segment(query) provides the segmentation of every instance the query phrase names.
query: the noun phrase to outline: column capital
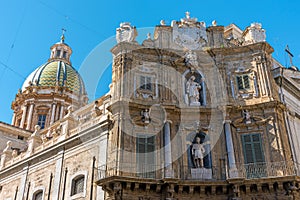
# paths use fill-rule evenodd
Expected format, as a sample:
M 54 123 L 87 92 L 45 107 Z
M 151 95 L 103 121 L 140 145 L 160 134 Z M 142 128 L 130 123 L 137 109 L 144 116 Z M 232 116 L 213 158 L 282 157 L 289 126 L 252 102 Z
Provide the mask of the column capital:
M 231 124 L 233 122 L 229 119 L 225 119 L 224 122 L 226 124 Z

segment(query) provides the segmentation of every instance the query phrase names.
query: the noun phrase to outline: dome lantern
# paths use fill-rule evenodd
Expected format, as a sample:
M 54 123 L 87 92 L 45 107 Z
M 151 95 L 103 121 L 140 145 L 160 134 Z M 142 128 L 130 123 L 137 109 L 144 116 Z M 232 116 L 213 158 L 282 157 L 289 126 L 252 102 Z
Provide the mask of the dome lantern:
M 71 53 L 72 55 L 72 50 L 65 42 L 65 29 L 62 29 L 63 32 L 62 33 L 60 42 L 57 43 L 52 46 L 51 45 L 50 51 L 51 49 L 51 53 L 49 61 L 56 60 L 60 60 L 65 62 L 69 64 L 71 64 L 70 59 Z

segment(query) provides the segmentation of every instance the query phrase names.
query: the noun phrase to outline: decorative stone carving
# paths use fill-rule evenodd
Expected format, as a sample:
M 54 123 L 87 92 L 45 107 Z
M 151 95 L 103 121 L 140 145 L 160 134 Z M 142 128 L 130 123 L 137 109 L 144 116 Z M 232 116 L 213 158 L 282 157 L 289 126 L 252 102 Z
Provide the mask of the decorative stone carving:
M 99 102 L 97 101 L 96 100 L 92 111 L 92 116 L 95 117 L 99 116 L 103 113 L 102 112 L 99 107 Z
M 3 153 L 11 152 L 12 150 L 11 145 L 12 147 L 12 142 L 11 141 L 7 141 L 7 145 L 3 151 Z
M 248 110 L 243 110 L 243 112 L 244 120 L 246 124 L 250 124 L 251 122 L 251 116 Z
M 72 117 L 72 114 L 74 110 L 74 108 L 71 104 L 67 109 L 67 113 L 65 117 L 63 118 Z
M 190 105 L 195 105 L 200 106 L 200 92 L 201 88 L 200 84 L 195 81 L 195 76 L 191 76 L 189 80 L 187 81 L 186 86 L 186 91 L 187 103 Z
M 146 124 L 149 124 L 151 120 L 150 118 L 150 114 L 148 109 L 144 109 L 146 110 L 141 111 L 142 121 L 143 122 Z
M 161 20 L 160 23 L 161 26 L 165 26 L 166 24 L 165 25 L 165 20 Z
M 122 186 L 120 182 L 116 182 L 116 184 L 115 182 L 113 188 L 114 196 L 115 200 L 122 200 Z
M 251 44 L 251 43 L 264 42 L 266 39 L 266 34 L 264 29 L 262 29 L 262 25 L 259 23 L 252 23 L 250 27 L 248 27 L 246 31 L 245 38 L 246 43 Z
M 40 137 L 40 133 L 39 133 L 41 128 L 40 127 L 39 125 L 35 125 L 34 129 L 35 127 L 35 130 L 31 136 L 32 137 Z
M 118 43 L 123 42 L 134 42 L 137 35 L 137 32 L 135 27 L 133 26 L 128 22 L 123 22 L 125 23 L 121 23 L 119 28 L 116 29 L 116 39 Z
M 181 20 L 180 22 L 172 21 L 173 33 L 173 42 L 182 47 L 191 50 L 198 50 L 205 46 L 207 41 L 207 39 L 206 26 L 204 22 L 197 22 L 197 18 L 191 18 L 189 12 L 186 12 L 186 17 L 182 19 Z
M 215 20 L 212 21 L 212 26 L 217 26 L 217 21 Z
M 194 72 L 195 70 L 194 68 L 198 66 L 197 54 L 194 52 L 190 50 L 191 51 L 188 51 L 185 55 L 185 63 L 191 65 L 190 68 L 191 66 L 191 71 Z

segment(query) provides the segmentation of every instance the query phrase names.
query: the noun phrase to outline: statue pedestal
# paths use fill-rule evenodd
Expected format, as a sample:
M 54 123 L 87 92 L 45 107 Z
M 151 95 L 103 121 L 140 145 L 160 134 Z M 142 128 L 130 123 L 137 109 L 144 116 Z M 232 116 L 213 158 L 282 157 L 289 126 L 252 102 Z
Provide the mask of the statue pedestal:
M 191 101 L 190 106 L 200 106 L 201 105 L 200 102 L 192 102 Z
M 191 178 L 194 179 L 212 179 L 212 171 L 211 169 L 201 168 L 195 168 L 191 169 Z

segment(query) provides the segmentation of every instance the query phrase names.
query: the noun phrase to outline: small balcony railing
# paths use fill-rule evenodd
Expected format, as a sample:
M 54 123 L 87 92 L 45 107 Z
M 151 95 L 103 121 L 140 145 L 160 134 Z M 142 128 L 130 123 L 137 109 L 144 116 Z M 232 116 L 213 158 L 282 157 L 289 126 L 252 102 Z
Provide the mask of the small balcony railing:
M 276 177 L 291 176 L 296 174 L 295 165 L 291 162 L 287 162 L 283 161 L 281 162 L 261 163 L 252 163 L 248 164 L 240 165 L 237 166 L 239 176 L 248 179 L 260 178 L 269 177 Z

